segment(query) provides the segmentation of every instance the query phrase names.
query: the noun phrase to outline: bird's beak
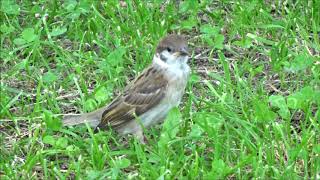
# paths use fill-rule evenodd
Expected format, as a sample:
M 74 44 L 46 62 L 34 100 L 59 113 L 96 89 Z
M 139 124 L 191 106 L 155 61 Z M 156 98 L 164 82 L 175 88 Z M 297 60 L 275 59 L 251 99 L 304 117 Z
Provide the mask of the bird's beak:
M 182 48 L 181 50 L 180 48 L 179 55 L 182 56 L 188 56 L 189 54 L 188 50 L 186 48 Z

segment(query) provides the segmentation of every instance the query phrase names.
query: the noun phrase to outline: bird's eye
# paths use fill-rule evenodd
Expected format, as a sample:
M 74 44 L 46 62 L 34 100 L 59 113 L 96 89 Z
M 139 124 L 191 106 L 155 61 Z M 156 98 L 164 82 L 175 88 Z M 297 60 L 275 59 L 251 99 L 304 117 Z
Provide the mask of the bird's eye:
M 170 52 L 172 52 L 172 48 L 171 47 L 167 47 L 167 51 Z

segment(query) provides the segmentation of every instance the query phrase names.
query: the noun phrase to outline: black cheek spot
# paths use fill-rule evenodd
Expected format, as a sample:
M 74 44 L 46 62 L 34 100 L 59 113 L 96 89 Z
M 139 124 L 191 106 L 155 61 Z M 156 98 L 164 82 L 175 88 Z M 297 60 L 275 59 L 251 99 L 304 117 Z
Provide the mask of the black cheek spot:
M 162 54 L 160 54 L 160 59 L 165 62 L 167 61 L 167 58 Z

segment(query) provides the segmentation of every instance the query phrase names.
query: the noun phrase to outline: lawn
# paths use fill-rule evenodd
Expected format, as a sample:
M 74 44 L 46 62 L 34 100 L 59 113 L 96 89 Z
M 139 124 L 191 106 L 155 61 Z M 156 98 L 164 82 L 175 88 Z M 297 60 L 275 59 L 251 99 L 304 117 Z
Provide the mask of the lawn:
M 0 153 L 0 179 L 230 179 L 320 179 L 320 0 L 263 1 L 259 0 L 246 1 L 234 0 L 212 1 L 208 0 L 164 1 L 159 0 L 147 1 L 86 0 L 44 1 L 14 1 L 2 0 L 0 11 L 1 47 Z M 187 35 L 191 55 L 189 62 L 192 71 L 181 107 L 172 110 L 164 123 L 145 130 L 148 143 L 144 145 L 131 136 L 122 137 L 111 131 L 95 133 L 89 126 L 61 127 L 61 119 L 64 114 L 76 114 L 92 111 L 108 103 L 122 91 L 125 85 L 150 64 L 157 44 L 161 38 L 170 33 Z

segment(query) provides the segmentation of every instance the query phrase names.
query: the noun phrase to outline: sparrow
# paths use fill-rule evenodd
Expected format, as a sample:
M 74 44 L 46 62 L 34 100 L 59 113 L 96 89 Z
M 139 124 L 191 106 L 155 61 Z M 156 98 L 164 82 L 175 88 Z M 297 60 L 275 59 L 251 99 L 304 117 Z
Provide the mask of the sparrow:
M 185 90 L 190 72 L 190 68 L 187 63 L 189 54 L 187 42 L 184 36 L 172 34 L 165 37 L 159 42 L 152 60 L 152 64 L 148 67 L 130 83 L 125 87 L 124 91 L 109 104 L 93 112 L 77 115 L 68 115 L 63 118 L 63 122 L 64 126 L 77 125 L 77 124 L 88 123 L 95 128 L 95 131 L 102 130 L 106 130 L 110 128 L 114 130 L 121 135 L 132 134 L 137 137 L 139 141 L 144 143 L 143 128 L 147 128 L 164 120 L 171 109 L 179 105 Z

